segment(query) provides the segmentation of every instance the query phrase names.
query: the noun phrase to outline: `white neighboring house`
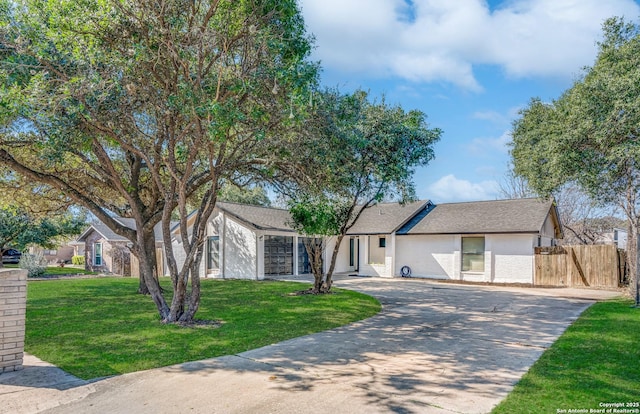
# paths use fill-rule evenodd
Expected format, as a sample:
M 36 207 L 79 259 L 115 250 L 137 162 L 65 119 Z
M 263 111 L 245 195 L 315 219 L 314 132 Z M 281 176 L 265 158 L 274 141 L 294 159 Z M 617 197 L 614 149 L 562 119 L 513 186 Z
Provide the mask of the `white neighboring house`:
M 310 273 L 309 259 L 303 244 L 303 237 L 295 232 L 290 225 L 291 218 L 288 210 L 225 202 L 217 202 L 214 211 L 207 223 L 207 237 L 204 254 L 200 270 L 202 276 L 214 278 L 247 279 L 261 280 L 276 275 L 297 275 Z M 179 227 L 174 227 L 172 231 L 173 250 L 180 269 L 185 259 Z M 189 226 L 192 226 L 193 215 L 189 220 Z
M 344 239 L 340 249 L 336 272 L 356 272 L 361 275 L 392 277 L 401 276 L 403 267 L 408 266 L 413 277 L 499 283 L 533 283 L 534 269 L 534 248 L 538 246 L 553 246 L 562 235 L 562 229 L 556 207 L 553 201 L 542 202 L 536 199 L 507 200 L 455 203 L 435 205 L 429 202 L 414 203 L 403 207 L 393 204 L 383 204 L 373 207 L 348 233 L 353 235 Z

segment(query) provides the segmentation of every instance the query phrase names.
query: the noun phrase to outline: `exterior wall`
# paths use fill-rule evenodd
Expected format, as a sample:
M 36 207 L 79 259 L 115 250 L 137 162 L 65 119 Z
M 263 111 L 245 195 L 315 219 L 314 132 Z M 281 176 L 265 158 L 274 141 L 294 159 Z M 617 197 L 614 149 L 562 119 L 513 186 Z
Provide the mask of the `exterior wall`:
M 537 235 L 525 234 L 504 234 L 502 235 L 475 235 L 485 237 L 484 271 L 461 271 L 461 259 L 462 235 L 419 235 L 397 236 L 397 259 L 394 268 L 394 274 L 399 276 L 402 266 L 407 265 L 412 269 L 412 276 L 439 279 L 461 280 L 476 282 L 511 283 L 533 283 L 533 248 L 537 240 Z
M 406 265 L 410 267 L 412 272 L 412 276 L 419 277 L 425 277 L 439 279 L 454 279 L 456 274 L 454 263 L 455 257 L 454 252 L 460 248 L 460 243 L 454 235 L 416 235 L 414 236 L 397 236 L 397 257 L 394 275 L 400 275 L 401 268 Z
M 360 275 L 386 277 L 393 277 L 393 272 L 394 256 L 393 258 L 394 244 L 393 235 L 385 234 L 387 235 L 380 235 L 360 236 L 360 247 L 359 252 L 360 267 L 358 272 Z M 349 248 L 348 239 L 347 242 L 342 244 L 341 248 L 346 256 L 348 266 Z M 383 248 L 379 248 L 378 241 L 380 237 L 385 237 L 387 245 Z M 374 261 L 374 263 L 369 262 Z
M 334 271 L 336 273 L 341 273 L 348 272 L 351 270 L 349 266 L 349 236 L 345 236 L 342 241 L 339 250 L 336 260 Z M 333 250 L 337 241 L 337 237 L 330 237 L 326 242 L 325 255 L 324 257 L 326 270 L 328 270 Z
M 21 370 L 23 362 L 25 330 L 26 300 L 27 280 L 27 271 L 15 269 L 0 269 L 0 373 Z
M 493 276 L 490 282 L 501 283 L 533 283 L 534 261 L 534 246 L 537 241 L 537 235 L 524 234 L 520 235 L 488 235 L 486 239 L 490 241 L 491 251 L 491 264 Z
M 32 247 L 29 249 L 32 254 L 41 253 L 48 264 L 53 265 L 63 263 L 70 263 L 75 249 L 73 246 L 67 245 L 61 245 L 54 249 L 44 249 L 40 247 Z
M 540 239 L 540 246 L 542 247 L 555 245 L 555 227 L 550 213 L 546 219 L 541 232 Z
M 224 234 L 221 238 L 224 243 L 221 242 L 221 249 L 223 252 L 223 257 L 221 257 L 222 277 L 226 278 L 241 279 L 249 279 L 264 278 L 263 272 L 259 278 L 257 266 L 259 265 L 258 260 L 261 256 L 257 244 L 257 233 L 225 215 L 223 229 Z M 260 261 L 263 261 L 263 253 Z
M 129 275 L 131 272 L 131 254 L 125 242 L 118 242 L 112 243 L 107 241 L 97 232 L 93 231 L 85 237 L 85 269 L 91 271 L 117 274 L 120 275 Z M 94 244 L 102 242 L 102 265 L 98 266 L 94 265 Z

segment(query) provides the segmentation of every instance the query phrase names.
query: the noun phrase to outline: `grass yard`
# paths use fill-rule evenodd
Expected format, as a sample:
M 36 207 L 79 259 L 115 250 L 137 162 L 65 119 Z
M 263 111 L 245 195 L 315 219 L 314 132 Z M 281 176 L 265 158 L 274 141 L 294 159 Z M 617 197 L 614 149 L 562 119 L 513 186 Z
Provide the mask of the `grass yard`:
M 164 366 L 184 362 L 237 353 L 300 336 L 344 325 L 376 314 L 382 308 L 374 298 L 355 292 L 337 289 L 334 295 L 315 296 L 311 295 L 291 296 L 287 294 L 309 287 L 304 284 L 290 282 L 221 280 L 203 280 L 201 305 L 196 317 L 205 320 L 220 320 L 222 326 L 181 327 L 161 324 L 154 304 L 149 297 L 136 294 L 138 278 L 98 278 L 74 280 L 30 281 L 28 285 L 28 293 L 25 350 L 83 379 L 88 379 Z M 161 284 L 170 293 L 170 279 L 162 278 Z
M 80 268 L 76 268 L 68 266 L 63 267 L 57 266 L 47 266 L 44 276 L 46 277 L 48 276 L 81 275 L 94 275 L 98 273 L 93 272 Z M 3 268 L 19 268 L 19 265 L 15 264 L 5 264 Z
M 493 414 L 510 413 L 568 413 L 572 410 L 587 410 L 574 412 L 606 412 L 606 408 L 601 403 L 621 403 L 619 410 L 628 409 L 632 412 L 640 412 L 640 309 L 629 308 L 633 302 L 622 300 L 614 300 L 595 304 L 589 308 L 541 357 L 531 368 L 505 400 L 493 410 Z

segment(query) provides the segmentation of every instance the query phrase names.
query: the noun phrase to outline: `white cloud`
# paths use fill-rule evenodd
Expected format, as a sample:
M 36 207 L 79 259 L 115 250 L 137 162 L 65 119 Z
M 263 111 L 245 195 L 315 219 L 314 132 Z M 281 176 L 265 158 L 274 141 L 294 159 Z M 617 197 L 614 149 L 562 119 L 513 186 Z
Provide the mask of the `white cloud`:
M 478 155 L 496 152 L 503 154 L 507 154 L 509 150 L 508 144 L 512 139 L 510 131 L 505 131 L 503 134 L 496 138 L 475 138 L 465 146 L 473 155 Z
M 316 57 L 322 60 L 324 66 L 337 70 L 360 73 L 375 77 L 398 77 L 416 82 L 447 82 L 475 92 L 482 89 L 473 72 L 474 65 L 487 64 L 500 66 L 508 76 L 519 78 L 537 76 L 570 78 L 578 72 L 582 66 L 591 64 L 595 55 L 595 41 L 600 34 L 602 21 L 610 16 L 621 15 L 634 20 L 640 13 L 640 6 L 632 0 L 506 0 L 494 10 L 489 9 L 485 0 L 414 0 L 411 7 L 403 0 L 301 0 L 302 8 L 308 30 L 316 35 L 317 43 Z
M 496 199 L 499 191 L 499 185 L 496 181 L 490 180 L 478 182 L 472 182 L 465 180 L 456 178 L 452 173 L 443 177 L 428 187 L 429 194 L 429 198 L 437 202 L 449 202 L 468 201 L 489 200 Z

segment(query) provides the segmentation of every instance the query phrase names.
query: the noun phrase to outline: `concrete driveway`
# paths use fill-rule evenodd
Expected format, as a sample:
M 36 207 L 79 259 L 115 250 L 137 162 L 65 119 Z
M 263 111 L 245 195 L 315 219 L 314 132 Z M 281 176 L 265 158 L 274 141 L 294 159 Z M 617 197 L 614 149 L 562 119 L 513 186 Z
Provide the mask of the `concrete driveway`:
M 518 380 L 541 354 L 595 299 L 617 296 L 617 292 L 558 289 L 547 290 L 450 285 L 417 280 L 396 279 L 392 280 L 346 277 L 337 281 L 337 286 L 360 291 L 377 297 L 383 304 L 383 311 L 375 317 L 343 327 L 287 341 L 240 354 L 124 375 L 90 383 L 79 383 L 67 378 L 68 387 L 41 384 L 39 389 L 20 389 L 19 381 L 11 394 L 4 394 L 0 375 L 0 400 L 12 398 L 11 412 L 82 413 L 453 413 L 487 413 L 506 396 Z M 26 397 L 35 391 L 49 400 L 37 404 Z

